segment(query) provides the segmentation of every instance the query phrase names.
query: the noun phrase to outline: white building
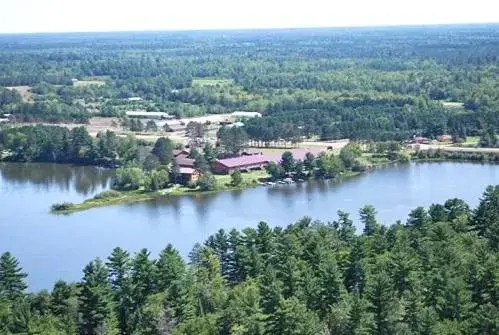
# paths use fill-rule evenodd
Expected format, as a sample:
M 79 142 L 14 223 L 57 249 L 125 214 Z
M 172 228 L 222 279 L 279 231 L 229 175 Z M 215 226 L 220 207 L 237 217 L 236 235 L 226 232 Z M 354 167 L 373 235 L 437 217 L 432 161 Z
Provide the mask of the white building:
M 170 115 L 167 113 L 161 112 L 157 112 L 137 111 L 127 111 L 126 114 L 127 117 L 132 118 L 154 119 L 171 119 L 175 117 Z
M 262 117 L 262 114 L 257 112 L 249 112 L 241 111 L 237 111 L 232 113 L 232 117 L 241 119 L 245 119 L 258 117 Z
M 127 99 L 128 101 L 133 102 L 139 101 L 143 101 L 144 100 L 140 97 L 131 97 Z

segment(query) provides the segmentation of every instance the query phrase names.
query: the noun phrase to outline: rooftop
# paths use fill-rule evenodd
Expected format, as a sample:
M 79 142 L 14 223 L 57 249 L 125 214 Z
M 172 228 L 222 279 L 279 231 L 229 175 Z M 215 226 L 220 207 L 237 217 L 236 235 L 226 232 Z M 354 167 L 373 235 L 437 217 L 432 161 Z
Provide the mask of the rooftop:
M 187 167 L 180 167 L 179 171 L 181 175 L 182 174 L 188 174 L 192 175 L 192 174 L 196 173 L 197 170 L 193 168 Z
M 231 158 L 217 160 L 217 162 L 229 168 L 234 168 L 239 166 L 243 166 L 260 164 L 264 164 L 269 162 L 269 156 L 265 155 L 253 155 L 249 156 L 243 156 Z

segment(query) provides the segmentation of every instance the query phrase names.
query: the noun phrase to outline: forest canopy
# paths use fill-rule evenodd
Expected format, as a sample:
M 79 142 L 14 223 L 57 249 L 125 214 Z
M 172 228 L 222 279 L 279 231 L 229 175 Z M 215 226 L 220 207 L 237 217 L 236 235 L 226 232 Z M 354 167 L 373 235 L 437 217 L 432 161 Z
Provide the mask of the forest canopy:
M 193 248 L 188 263 L 171 244 L 155 259 L 146 248 L 134 254 L 116 247 L 106 260 L 95 259 L 83 268 L 83 279 L 77 283 L 58 281 L 50 292 L 27 293 L 26 276 L 15 256 L 7 252 L 0 257 L 0 334 L 11 334 L 279 334 L 288 335 L 348 334 L 497 334 L 499 330 L 499 186 L 488 186 L 476 209 L 459 199 L 450 199 L 442 204 L 434 204 L 427 208 L 419 207 L 412 210 L 405 222 L 398 222 L 388 227 L 378 222 L 375 207 L 367 205 L 359 210 L 364 232 L 357 234 L 348 213 L 339 211 L 337 218 L 329 222 L 318 222 L 306 217 L 289 226 L 272 228 L 262 221 L 255 228 L 221 230 Z
M 12 96 L 0 89 L 0 113 L 8 113 L 23 121 L 84 122 L 94 115 L 117 116 L 128 110 L 160 111 L 183 117 L 240 110 L 262 112 L 263 118 L 250 122 L 248 133 L 253 140 L 267 141 L 282 140 L 293 141 L 301 137 L 401 140 L 417 135 L 433 138 L 443 134 L 452 134 L 456 139 L 479 134 L 490 126 L 498 132 L 499 82 L 499 25 L 463 25 L 459 26 L 338 29 L 315 29 L 209 32 L 152 32 L 85 34 L 0 35 L 0 87 L 30 87 L 31 98 Z M 141 97 L 142 101 L 128 101 L 134 97 Z

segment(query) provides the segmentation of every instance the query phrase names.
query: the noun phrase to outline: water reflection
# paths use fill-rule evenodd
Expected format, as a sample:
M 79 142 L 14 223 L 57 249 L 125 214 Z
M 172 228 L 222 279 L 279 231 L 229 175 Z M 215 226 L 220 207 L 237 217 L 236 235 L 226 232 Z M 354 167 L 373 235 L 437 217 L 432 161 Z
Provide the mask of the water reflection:
M 28 185 L 33 186 L 40 190 L 49 191 L 56 187 L 61 191 L 67 192 L 73 188 L 78 194 L 86 196 L 94 194 L 100 189 L 108 187 L 113 174 L 112 170 L 98 168 L 85 166 L 75 166 L 60 164 L 55 164 L 33 163 L 28 164 L 18 163 L 0 163 L 0 181 L 4 184 L 10 184 L 18 186 Z

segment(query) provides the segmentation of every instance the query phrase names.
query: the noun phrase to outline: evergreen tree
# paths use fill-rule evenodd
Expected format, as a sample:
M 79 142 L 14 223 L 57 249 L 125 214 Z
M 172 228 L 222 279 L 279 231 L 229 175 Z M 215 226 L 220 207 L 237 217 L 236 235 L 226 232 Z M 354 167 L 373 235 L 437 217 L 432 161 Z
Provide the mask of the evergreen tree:
M 81 285 L 81 291 L 79 295 L 79 302 L 78 309 L 81 316 L 79 327 L 80 333 L 84 335 L 107 334 L 114 334 L 114 325 L 112 319 L 112 301 L 111 288 L 107 280 L 107 270 L 101 260 L 97 259 L 88 264 L 83 270 L 84 274 Z
M 363 225 L 364 223 L 364 234 L 368 236 L 372 236 L 376 231 L 378 227 L 376 216 L 377 213 L 375 209 L 372 205 L 365 205 L 364 207 L 360 209 L 360 220 Z
M 13 303 L 18 299 L 22 298 L 25 294 L 24 291 L 26 290 L 27 286 L 24 280 L 28 276 L 22 270 L 17 259 L 9 252 L 4 252 L 0 257 L 0 299 L 5 299 Z
M 159 160 L 160 164 L 167 165 L 171 163 L 173 159 L 173 153 L 174 145 L 172 141 L 168 138 L 161 137 L 156 141 L 153 148 L 151 152 L 152 154 L 156 155 Z

